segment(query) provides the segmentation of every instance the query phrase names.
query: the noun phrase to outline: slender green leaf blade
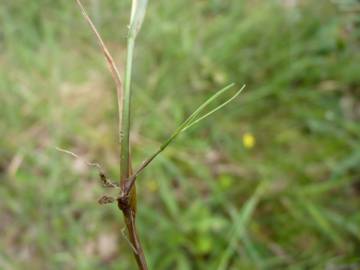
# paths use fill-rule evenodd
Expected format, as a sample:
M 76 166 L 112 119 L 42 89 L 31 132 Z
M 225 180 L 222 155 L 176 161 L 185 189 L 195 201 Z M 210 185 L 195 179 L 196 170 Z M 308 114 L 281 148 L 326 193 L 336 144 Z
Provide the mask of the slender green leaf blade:
M 222 108 L 228 104 L 236 98 L 243 90 L 246 86 L 247 85 L 243 85 L 243 87 L 236 92 L 233 96 L 226 101 L 215 108 L 209 112 L 202 116 L 196 119 L 195 119 L 182 129 L 181 132 L 183 132 L 185 131 L 194 125 L 198 123 L 214 113 Z

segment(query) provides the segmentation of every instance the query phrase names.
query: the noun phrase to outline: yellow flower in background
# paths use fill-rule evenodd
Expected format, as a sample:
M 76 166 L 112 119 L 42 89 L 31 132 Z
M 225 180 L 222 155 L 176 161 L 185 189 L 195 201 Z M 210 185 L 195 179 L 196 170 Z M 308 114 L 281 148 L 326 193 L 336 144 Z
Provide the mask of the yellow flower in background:
M 159 187 L 157 181 L 153 180 L 148 180 L 150 181 L 147 181 L 146 185 L 147 189 L 151 192 L 155 192 L 157 191 Z
M 256 143 L 256 140 L 254 136 L 250 133 L 245 133 L 242 138 L 243 144 L 245 148 L 250 149 L 254 147 Z

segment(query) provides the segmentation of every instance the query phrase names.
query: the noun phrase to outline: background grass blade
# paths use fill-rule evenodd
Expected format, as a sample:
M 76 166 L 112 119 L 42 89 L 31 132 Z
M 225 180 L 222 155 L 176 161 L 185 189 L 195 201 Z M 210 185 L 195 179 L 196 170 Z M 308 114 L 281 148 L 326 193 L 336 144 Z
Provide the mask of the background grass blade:
M 246 202 L 235 218 L 233 227 L 232 227 L 228 246 L 220 256 L 220 263 L 216 270 L 223 270 L 227 269 L 229 260 L 235 251 L 237 242 L 242 238 L 245 233 L 246 235 L 246 229 L 250 221 L 252 215 L 266 187 L 266 183 L 264 182 L 259 184 L 252 196 Z

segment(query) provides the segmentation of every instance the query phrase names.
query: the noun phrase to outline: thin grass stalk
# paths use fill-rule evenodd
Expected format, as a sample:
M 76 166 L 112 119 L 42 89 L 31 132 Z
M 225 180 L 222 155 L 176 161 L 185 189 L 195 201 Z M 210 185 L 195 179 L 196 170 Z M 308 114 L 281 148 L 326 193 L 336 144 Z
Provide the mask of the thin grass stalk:
M 133 0 L 127 44 L 127 55 L 125 71 L 124 90 L 124 98 L 122 104 L 122 123 L 120 135 L 120 183 L 121 191 L 120 196 L 118 199 L 118 207 L 122 210 L 129 236 L 130 241 L 134 248 L 133 253 L 139 269 L 142 270 L 147 270 L 147 264 L 138 233 L 136 227 L 136 206 L 137 202 L 136 193 L 136 188 L 134 185 L 125 194 L 124 191 L 126 186 L 127 180 L 132 173 L 132 163 L 130 153 L 130 139 L 131 117 L 131 90 L 132 68 L 135 43 L 136 36 L 141 26 L 145 13 L 147 0 Z
M 116 84 L 119 118 L 120 157 L 120 187 L 125 186 L 126 180 L 132 173 L 131 167 L 129 139 L 130 135 L 130 123 L 131 101 L 131 79 L 133 56 L 136 35 L 140 28 L 145 12 L 147 1 L 143 0 L 139 1 L 134 0 L 133 3 L 128 39 L 128 47 L 125 74 L 124 93 L 120 74 L 112 57 L 104 42 L 91 19 L 88 15 L 80 0 L 76 1 L 83 15 L 98 39 L 100 46 L 109 65 L 111 73 Z M 133 248 L 133 253 L 140 270 L 148 270 L 144 254 L 136 228 L 136 191 L 134 186 L 125 196 L 122 188 L 119 196 L 117 200 L 119 208 L 123 213 L 126 225 L 129 235 L 129 239 Z M 106 178 L 102 171 L 100 175 Z M 140 13 L 136 7 L 141 8 Z
M 122 112 L 123 118 L 121 130 L 120 153 L 120 184 L 122 192 L 118 201 L 119 208 L 123 211 L 125 222 L 129 235 L 129 239 L 134 248 L 133 253 L 140 270 L 148 270 L 144 253 L 136 227 L 136 207 L 137 201 L 135 184 L 131 187 L 125 195 L 124 192 L 126 186 L 127 180 L 132 173 L 131 167 L 130 150 L 130 135 L 131 103 L 131 80 L 133 56 L 135 42 L 135 38 L 129 35 L 128 42 L 127 60 L 126 65 L 125 72 L 124 89 L 123 110 Z
M 122 112 L 123 94 L 123 85 L 120 73 L 112 56 L 107 47 L 100 34 L 97 30 L 96 27 L 87 13 L 86 10 L 82 4 L 80 0 L 76 0 L 77 3 L 81 11 L 83 16 L 89 25 L 91 29 L 95 35 L 99 43 L 100 47 L 109 66 L 110 71 L 114 81 L 115 82 L 117 98 L 118 112 L 118 123 L 119 135 L 121 141 Z
M 120 185 L 123 185 L 125 180 L 129 177 L 130 174 L 129 169 L 131 160 L 129 160 L 130 152 L 130 148 L 129 144 L 130 140 L 130 120 L 131 114 L 130 116 L 131 104 L 131 81 L 132 69 L 133 55 L 135 43 L 135 39 L 131 37 L 128 38 L 127 52 L 127 56 L 125 72 L 124 89 L 124 96 L 122 108 L 122 113 L 123 119 L 121 128 L 120 139 Z

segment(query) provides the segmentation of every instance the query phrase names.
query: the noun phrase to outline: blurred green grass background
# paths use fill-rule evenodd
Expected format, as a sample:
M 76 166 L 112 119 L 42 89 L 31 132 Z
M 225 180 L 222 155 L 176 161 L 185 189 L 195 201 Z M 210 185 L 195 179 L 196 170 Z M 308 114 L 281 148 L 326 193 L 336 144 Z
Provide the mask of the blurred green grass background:
M 359 269 L 360 239 L 360 27 L 360 3 L 354 0 L 330 1 L 160 0 L 150 1 L 145 23 L 138 39 L 135 59 L 132 140 L 136 165 L 151 154 L 173 129 L 206 98 L 228 83 L 247 84 L 246 91 L 234 102 L 181 137 L 154 162 L 138 180 L 139 203 L 138 223 L 150 269 Z M 15 0 L 1 3 L 0 11 L 0 269 L 136 269 L 129 247 L 121 232 L 123 226 L 121 214 L 115 206 L 99 206 L 96 201 L 105 192 L 100 186 L 96 172 L 81 161 L 54 150 L 59 146 L 75 152 L 88 160 L 101 162 L 114 180 L 118 175 L 118 146 L 114 86 L 95 39 L 82 17 L 74 1 Z M 104 0 L 83 0 L 119 64 L 123 66 L 130 1 Z M 255 145 L 243 144 L 246 136 L 255 139 Z

